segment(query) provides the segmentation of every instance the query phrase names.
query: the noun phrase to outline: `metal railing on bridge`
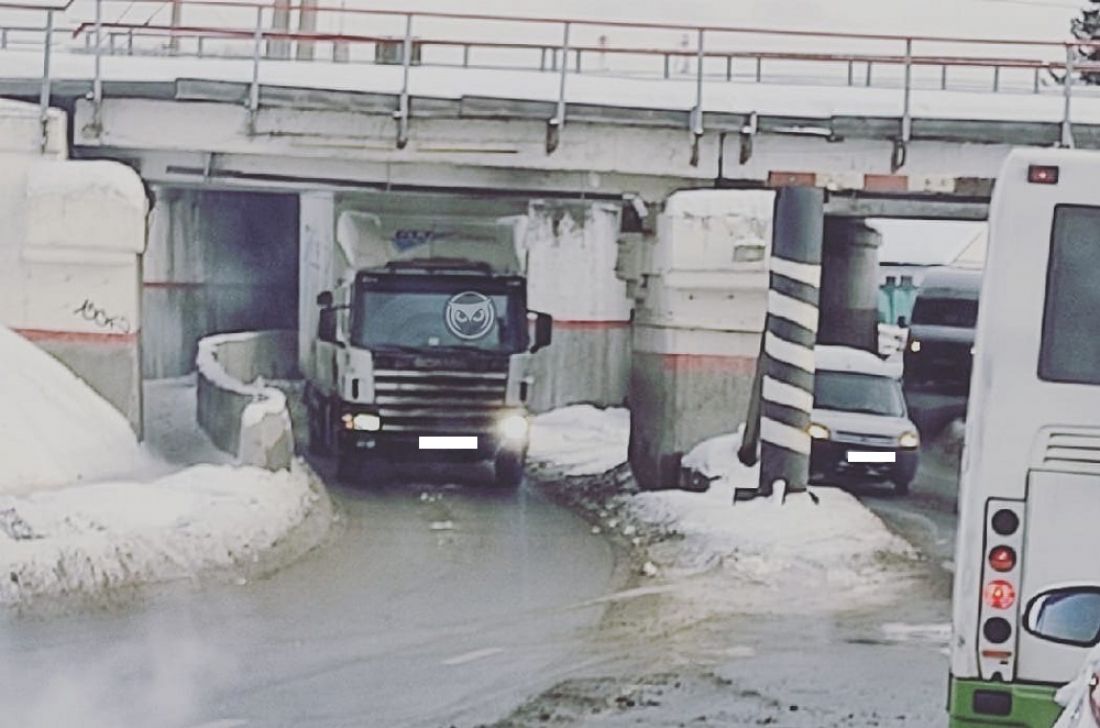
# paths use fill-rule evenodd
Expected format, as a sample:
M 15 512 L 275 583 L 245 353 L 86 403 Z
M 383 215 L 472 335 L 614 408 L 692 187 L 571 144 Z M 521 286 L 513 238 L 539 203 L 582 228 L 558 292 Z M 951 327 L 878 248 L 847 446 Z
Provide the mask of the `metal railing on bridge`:
M 825 87 L 842 86 L 898 90 L 900 133 L 895 142 L 893 167 L 903 166 L 912 130 L 912 94 L 920 90 L 1062 95 L 1061 145 L 1073 146 L 1072 100 L 1098 92 L 1081 78 L 1100 73 L 1100 63 L 1078 61 L 1081 51 L 1100 48 L 1100 42 L 948 37 L 793 30 L 727 26 L 437 12 L 411 12 L 327 6 L 304 0 L 292 8 L 290 0 L 262 4 L 239 0 L 92 0 L 93 18 L 79 7 L 85 0 L 0 0 L 0 8 L 45 14 L 45 25 L 0 22 L 0 50 L 41 52 L 43 120 L 50 97 L 50 56 L 60 51 L 94 57 L 92 100 L 98 125 L 103 80 L 102 59 L 106 56 L 148 56 L 246 60 L 251 65 L 247 103 L 252 129 L 259 104 L 260 66 L 281 63 L 359 63 L 402 67 L 398 108 L 396 145 L 403 149 L 409 138 L 411 68 L 432 66 L 553 73 L 558 76 L 556 110 L 547 123 L 547 152 L 553 152 L 566 119 L 570 75 L 599 75 L 615 78 L 694 82 L 694 101 L 689 118 L 694 163 L 704 130 L 703 96 L 709 82 L 745 82 Z M 143 21 L 125 19 L 136 7 L 153 9 Z M 169 22 L 153 22 L 165 7 L 172 11 Z M 182 22 L 183 11 L 199 17 L 200 22 Z M 109 19 L 107 9 L 123 8 Z M 296 14 L 298 29 L 290 29 Z

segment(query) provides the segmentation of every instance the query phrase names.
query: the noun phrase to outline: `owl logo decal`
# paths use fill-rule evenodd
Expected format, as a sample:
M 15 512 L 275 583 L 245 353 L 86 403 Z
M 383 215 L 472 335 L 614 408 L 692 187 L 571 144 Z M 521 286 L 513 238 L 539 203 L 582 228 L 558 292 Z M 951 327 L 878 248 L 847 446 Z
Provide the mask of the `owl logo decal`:
M 492 329 L 496 319 L 496 313 L 492 300 L 479 292 L 467 291 L 453 295 L 446 303 L 444 315 L 445 325 L 450 333 L 461 340 L 476 340 L 485 337 Z

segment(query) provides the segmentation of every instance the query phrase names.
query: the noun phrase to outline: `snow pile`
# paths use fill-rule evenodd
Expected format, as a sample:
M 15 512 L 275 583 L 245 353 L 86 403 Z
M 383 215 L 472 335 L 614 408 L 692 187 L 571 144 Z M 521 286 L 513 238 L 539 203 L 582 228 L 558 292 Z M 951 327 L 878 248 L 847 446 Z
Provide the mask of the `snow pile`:
M 626 461 L 630 426 L 630 415 L 628 410 L 621 408 L 600 409 L 591 405 L 573 405 L 536 416 L 532 423 L 528 461 L 535 467 L 563 476 L 576 476 L 601 474 L 618 466 Z
M 753 488 L 758 482 L 758 467 L 747 468 L 736 459 L 741 433 L 725 434 L 703 442 L 684 457 L 682 464 L 712 479 L 707 493 L 679 491 L 636 492 L 634 485 L 606 472 L 625 462 L 629 428 L 629 414 L 579 405 L 536 417 L 532 435 L 531 458 L 536 462 L 535 476 L 555 498 L 599 521 L 598 529 L 633 545 L 640 573 L 676 585 L 669 593 L 676 602 L 696 604 L 689 611 L 782 612 L 846 608 L 891 601 L 917 572 L 917 553 L 908 543 L 891 533 L 879 519 L 848 493 L 835 488 L 813 488 L 818 504 L 805 494 L 790 494 L 784 504 L 766 498 L 732 504 L 734 487 Z M 592 476 L 551 482 L 553 476 Z
M 25 492 L 117 475 L 138 466 L 144 459 L 133 432 L 124 417 L 60 362 L 22 337 L 0 326 L 0 357 L 4 362 L 4 375 L 0 380 L 0 495 Z
M 816 606 L 835 607 L 865 603 L 890 584 L 899 565 L 917 558 L 913 548 L 889 531 L 882 522 L 851 495 L 835 488 L 814 488 L 817 504 L 806 494 L 790 494 L 782 505 L 777 499 L 759 499 L 733 504 L 733 487 L 752 488 L 758 483 L 758 467 L 745 467 L 736 457 L 742 437 L 736 432 L 705 441 L 683 458 L 684 465 L 715 479 L 706 493 L 667 491 L 640 493 L 630 497 L 630 509 L 636 519 L 682 537 L 667 568 L 690 571 L 720 565 L 731 589 L 728 595 L 739 608 L 791 609 L 799 611 Z M 744 589 L 751 584 L 763 589 Z
M 302 467 L 280 472 L 199 464 L 149 483 L 113 481 L 37 493 L 24 497 L 0 496 L 0 604 L 13 604 L 38 596 L 61 596 L 194 576 L 211 570 L 228 569 L 259 563 L 262 553 L 278 545 L 308 517 L 322 499 Z

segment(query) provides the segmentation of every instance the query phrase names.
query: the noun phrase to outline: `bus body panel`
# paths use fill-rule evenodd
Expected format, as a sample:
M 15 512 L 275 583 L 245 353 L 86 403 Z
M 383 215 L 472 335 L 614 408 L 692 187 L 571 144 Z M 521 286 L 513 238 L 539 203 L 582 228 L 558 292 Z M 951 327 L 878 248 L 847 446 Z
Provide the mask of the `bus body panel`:
M 1038 371 L 1053 220 L 1056 205 L 1100 205 L 1100 154 L 1065 150 L 1015 150 L 1008 155 L 997 182 L 990 209 L 989 247 L 983 276 L 960 481 L 959 525 L 953 607 L 952 673 L 958 678 L 980 679 L 978 643 L 987 501 L 990 497 L 1026 500 L 1033 453 L 1042 440 L 1045 425 L 1074 426 L 1100 430 L 1100 387 L 1039 380 Z M 1029 645 L 1022 671 L 1052 683 L 1069 678 L 1062 659 Z M 1059 184 L 1037 184 L 1028 182 L 1028 166 L 1033 165 L 1058 165 Z M 1100 523 L 1091 521 L 1096 535 L 1077 545 L 1069 559 L 1100 552 Z M 1045 566 L 1038 563 L 1033 577 L 1026 548 L 1020 566 L 1029 587 L 1039 588 Z M 1045 540 L 1058 523 L 1037 525 L 1029 516 L 1022 528 L 1041 528 L 1036 542 Z M 1090 475 L 1096 494 L 1100 498 L 1100 476 Z M 1079 664 L 1086 650 L 1072 648 Z M 1010 645 L 1015 645 L 1021 631 L 1016 628 Z M 1091 513 L 1081 513 L 1082 519 L 1095 517 Z
M 1020 596 L 1022 608 L 1044 592 L 1057 587 L 1085 584 L 1100 584 L 1100 481 L 1096 475 L 1033 471 L 1030 478 L 1026 508 L 1023 583 Z M 1032 635 L 1025 629 L 1020 629 L 1016 677 L 1022 681 L 1069 682 L 1079 670 L 1086 648 L 1061 644 Z M 1066 513 L 1073 514 L 1073 518 L 1065 518 Z

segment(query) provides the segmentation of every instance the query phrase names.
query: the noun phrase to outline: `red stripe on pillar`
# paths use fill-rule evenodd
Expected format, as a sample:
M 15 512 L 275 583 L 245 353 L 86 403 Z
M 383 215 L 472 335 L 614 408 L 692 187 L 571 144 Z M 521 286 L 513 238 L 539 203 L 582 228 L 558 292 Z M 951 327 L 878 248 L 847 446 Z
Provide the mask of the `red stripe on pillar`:
M 588 330 L 611 329 L 626 328 L 630 326 L 630 321 L 616 320 L 564 320 L 554 319 L 553 326 L 556 328 L 575 330 Z
M 908 192 L 908 177 L 904 175 L 889 175 L 867 174 L 864 177 L 864 190 L 874 192 Z
M 127 333 L 111 332 L 77 332 L 19 328 L 11 329 L 32 342 L 46 341 L 68 343 L 83 343 L 121 345 L 137 344 L 138 336 L 136 332 Z
M 695 372 L 717 372 L 750 376 L 754 374 L 758 358 L 751 356 L 713 355 L 679 354 L 669 353 L 662 355 L 662 365 L 667 370 Z
M 817 179 L 816 173 L 810 172 L 785 172 L 771 171 L 768 176 L 767 183 L 767 187 L 815 187 Z

